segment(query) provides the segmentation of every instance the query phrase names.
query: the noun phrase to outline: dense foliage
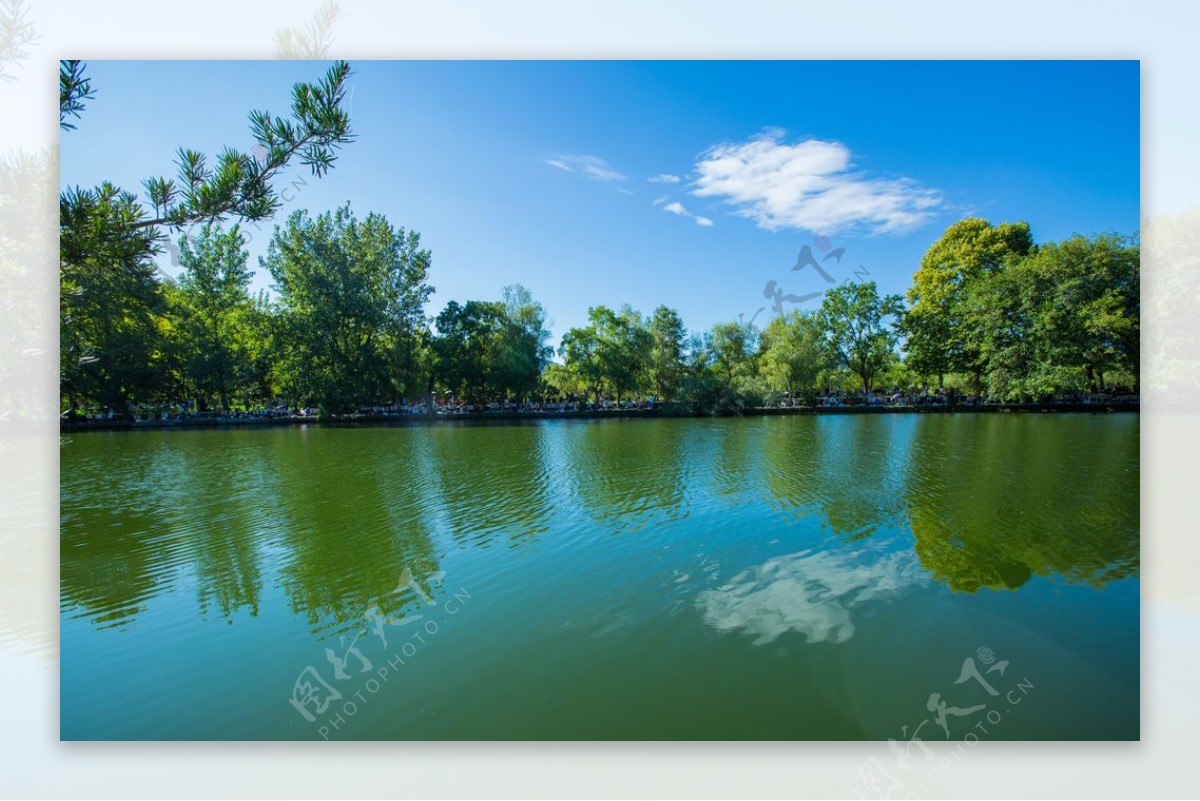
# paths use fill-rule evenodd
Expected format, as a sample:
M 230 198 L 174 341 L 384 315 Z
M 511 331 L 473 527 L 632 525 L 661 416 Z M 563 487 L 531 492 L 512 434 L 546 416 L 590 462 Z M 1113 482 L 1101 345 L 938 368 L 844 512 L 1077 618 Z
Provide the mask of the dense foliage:
M 681 413 L 722 413 L 774 403 L 812 403 L 818 393 L 951 390 L 995 401 L 1018 401 L 1138 386 L 1140 323 L 1139 240 L 1109 234 L 1036 244 L 1026 222 L 998 225 L 970 217 L 950 226 L 922 258 L 906 296 L 880 296 L 874 283 L 847 282 L 828 290 L 818 308 L 779 315 L 760 330 L 745 322 L 723 322 L 702 333 L 689 332 L 677 310 L 661 305 L 647 316 L 633 308 L 590 307 L 585 325 L 565 331 L 557 352 L 550 348 L 546 309 L 521 285 L 506 286 L 501 299 L 451 301 L 436 315 L 428 314 L 430 254 L 418 235 L 372 212 L 360 220 L 348 205 L 313 217 L 298 210 L 276 227 L 260 267 L 273 279 L 272 292 L 252 296 L 245 238 L 236 222 L 271 218 L 281 205 L 269 180 L 294 159 L 323 175 L 351 135 L 343 100 L 349 66 L 339 61 L 320 82 L 295 86 L 290 119 L 252 111 L 250 118 L 257 156 L 226 149 L 211 168 L 202 154 L 180 149 L 177 178 L 147 180 L 148 209 L 136 195 L 112 184 L 63 190 L 60 201 L 62 399 L 64 410 L 104 407 L 126 417 L 139 406 L 178 406 L 199 410 L 276 405 L 315 407 L 334 416 L 381 405 L 447 402 L 474 408 L 531 402 L 616 403 L 650 400 Z M 68 131 L 96 93 L 79 62 L 63 62 L 60 78 L 60 123 Z M 153 261 L 165 239 L 191 224 L 198 227 L 179 239 L 180 277 L 174 282 L 158 274 Z
M 942 386 L 995 401 L 1037 401 L 1057 394 L 1137 388 L 1139 328 L 1138 244 L 1109 234 L 1031 247 L 985 270 L 945 272 L 952 287 L 938 296 L 931 281 L 907 310 L 899 296 L 880 296 L 874 283 L 845 283 L 827 291 L 819 308 L 778 315 L 761 331 L 744 322 L 721 322 L 702 334 L 689 334 L 678 312 L 661 305 L 649 317 L 632 308 L 589 308 L 587 325 L 565 331 L 554 362 L 545 310 L 522 285 L 507 286 L 500 300 L 451 301 L 435 317 L 426 314 L 431 253 L 422 247 L 419 234 L 393 226 L 377 213 L 359 220 L 347 206 L 314 218 L 299 210 L 275 230 L 262 265 L 274 280 L 272 297 L 252 296 L 242 234 L 210 223 L 179 242 L 183 272 L 177 284 L 158 281 L 148 260 L 117 249 L 75 257 L 82 266 L 104 259 L 122 269 L 101 269 L 72 307 L 86 312 L 64 326 L 63 337 L 87 341 L 120 357 L 83 359 L 64 368 L 64 403 L 71 405 L 99 404 L 127 412 L 136 402 L 191 401 L 197 409 L 223 409 L 283 403 L 341 415 L 380 405 L 448 402 L 478 409 L 531 402 L 621 403 L 653 401 L 679 413 L 723 413 L 775 403 L 812 403 L 818 393 L 914 392 Z M 935 315 L 923 303 L 935 295 L 946 301 L 937 314 L 941 336 L 925 340 Z M 76 245 L 64 235 L 64 253 Z
M 149 207 L 134 193 L 106 182 L 94 188 L 69 187 L 60 193 L 60 347 L 62 395 L 67 405 L 99 404 L 124 412 L 133 404 L 179 400 L 192 384 L 204 395 L 214 391 L 226 402 L 233 379 L 231 364 L 217 364 L 239 346 L 228 342 L 214 361 L 199 365 L 193 357 L 198 343 L 181 341 L 186 330 L 194 332 L 205 314 L 210 327 L 219 317 L 218 333 L 225 330 L 232 313 L 194 306 L 217 301 L 202 296 L 216 292 L 203 260 L 224 258 L 208 251 L 209 246 L 229 248 L 198 240 L 191 265 L 193 286 L 182 288 L 183 298 L 157 275 L 153 260 L 169 235 L 195 223 L 215 223 L 231 218 L 248 222 L 270 218 L 281 204 L 270 180 L 295 159 L 320 177 L 333 165 L 339 148 L 352 139 L 348 115 L 343 106 L 350 66 L 336 61 L 319 82 L 295 85 L 290 118 L 256 110 L 250 113 L 250 131 L 257 144 L 252 155 L 226 147 L 211 166 L 205 155 L 182 147 L 177 154 L 177 178 L 154 177 L 144 182 Z M 63 61 L 60 66 L 60 126 L 64 132 L 73 130 L 96 93 L 81 61 Z M 237 286 L 241 267 L 225 264 L 216 269 L 234 271 L 225 277 Z M 221 303 L 230 303 L 229 286 Z

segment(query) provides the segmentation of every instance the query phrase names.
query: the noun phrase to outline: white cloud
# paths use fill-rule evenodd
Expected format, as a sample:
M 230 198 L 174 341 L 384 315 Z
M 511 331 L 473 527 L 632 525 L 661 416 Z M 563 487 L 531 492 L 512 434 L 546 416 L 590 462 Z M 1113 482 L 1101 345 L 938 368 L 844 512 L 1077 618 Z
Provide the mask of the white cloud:
M 675 184 L 681 182 L 681 177 L 673 174 L 662 174 L 646 179 L 653 183 Z
M 555 154 L 544 159 L 545 163 L 567 172 L 579 174 L 592 180 L 607 183 L 617 182 L 627 180 L 627 176 L 611 168 L 607 161 L 600 157 L 588 155 Z
M 711 219 L 691 213 L 679 201 L 673 201 L 662 206 L 663 210 L 669 213 L 691 219 L 698 225 L 702 227 L 710 227 L 714 224 Z M 669 198 L 665 196 L 654 201 L 653 205 L 657 206 L 663 203 Z
M 859 229 L 874 234 L 904 233 L 931 219 L 934 209 L 942 203 L 941 194 L 908 178 L 877 178 L 852 169 L 851 150 L 841 143 L 811 139 L 789 144 L 783 141 L 783 131 L 774 129 L 744 142 L 719 144 L 702 153 L 696 165 L 698 177 L 691 189 L 694 196 L 720 198 L 734 207 L 737 214 L 753 219 L 759 227 L 769 230 L 798 229 L 827 234 Z
M 727 585 L 699 593 L 697 602 L 707 623 L 720 631 L 743 630 L 755 636 L 754 645 L 768 644 L 790 630 L 803 635 L 807 642 L 843 643 L 855 634 L 854 610 L 866 604 L 892 602 L 912 590 L 929 584 L 929 576 L 911 551 L 896 552 L 876 558 L 870 553 L 816 552 L 807 550 L 772 559 L 737 574 Z

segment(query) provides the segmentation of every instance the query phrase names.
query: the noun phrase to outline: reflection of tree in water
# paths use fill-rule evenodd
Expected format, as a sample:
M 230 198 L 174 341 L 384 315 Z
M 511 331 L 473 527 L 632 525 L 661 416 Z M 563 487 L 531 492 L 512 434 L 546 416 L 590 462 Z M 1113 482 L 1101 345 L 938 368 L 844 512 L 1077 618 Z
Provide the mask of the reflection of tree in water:
M 256 546 L 247 528 L 222 530 L 209 528 L 200 539 L 195 554 L 200 609 L 204 614 L 212 607 L 225 618 L 230 618 L 240 608 L 247 607 L 252 616 L 257 616 L 260 610 L 261 588 L 261 574 Z
M 702 430 L 707 435 L 715 437 L 714 447 L 708 447 L 710 492 L 716 496 L 735 500 L 744 498 L 747 489 L 757 486 L 758 476 L 761 466 L 763 450 L 775 421 L 763 418 L 758 420 L 736 419 L 709 420 Z
M 825 473 L 824 455 L 827 444 L 827 429 L 821 425 L 822 418 L 814 416 L 778 418 L 771 434 L 765 438 L 763 445 L 765 501 L 784 512 L 816 514 L 820 509 L 826 483 L 833 479 Z
M 412 439 L 395 436 L 414 432 L 361 429 L 282 431 L 272 454 L 281 495 L 287 500 L 279 508 L 285 531 L 283 542 L 287 549 L 283 578 L 294 610 L 304 612 L 311 624 L 337 625 L 365 618 L 372 609 L 387 616 L 421 597 L 415 586 L 399 587 L 404 570 L 408 569 L 426 595 L 432 592 L 426 575 L 436 568 L 426 517 L 425 494 L 418 463 L 412 456 Z
M 1139 567 L 1138 422 L 1136 415 L 1055 416 L 997 415 L 932 415 L 920 417 L 907 472 L 907 499 L 916 552 L 926 568 L 955 591 L 974 592 L 982 588 L 1014 589 L 1034 576 L 1060 576 L 1071 582 L 1100 587 L 1116 579 L 1137 575 Z
M 147 601 L 160 590 L 160 584 L 171 565 L 168 551 L 158 537 L 170 526 L 155 499 L 137 492 L 114 492 L 98 501 L 82 502 L 78 499 L 92 498 L 100 479 L 97 472 L 119 472 L 119 476 L 102 483 L 123 488 L 153 486 L 153 468 L 148 460 L 113 462 L 102 468 L 97 458 L 82 464 L 71 464 L 65 457 L 63 467 L 60 549 L 60 592 L 63 609 L 76 608 L 99 627 L 126 627 L 145 609 Z
M 208 432 L 170 432 L 166 437 L 188 437 L 192 446 L 186 459 L 171 447 L 157 448 L 149 457 L 153 474 L 158 478 L 155 495 L 162 508 L 175 510 L 174 515 L 185 523 L 188 533 L 182 546 L 186 548 L 196 576 L 198 601 L 202 615 L 211 611 L 227 619 L 245 607 L 253 617 L 260 612 L 262 585 L 262 533 L 270 527 L 275 508 L 262 505 L 277 497 L 272 466 L 261 439 L 240 436 L 230 439 L 225 431 Z
M 440 426 L 424 430 L 429 442 L 429 472 L 437 483 L 441 511 L 449 521 L 449 533 L 457 543 L 487 547 L 497 535 L 505 535 L 512 544 L 548 531 L 549 487 L 551 481 L 544 454 L 547 431 L 543 425 L 488 425 Z
M 879 526 L 894 520 L 902 513 L 900 494 L 903 461 L 911 434 L 911 421 L 895 415 L 839 415 L 776 419 L 764 441 L 767 487 L 770 493 L 769 501 L 787 510 L 819 512 L 837 535 L 855 539 L 867 537 Z
M 63 451 L 62 604 L 77 608 L 100 625 L 126 625 L 145 609 L 149 599 L 169 589 L 187 565 L 194 572 L 200 613 L 232 618 L 240 609 L 257 616 L 263 603 L 264 573 L 278 565 L 292 608 L 323 627 L 362 620 L 370 613 L 394 616 L 403 605 L 430 600 L 439 589 L 429 582 L 438 569 L 428 533 L 426 490 L 420 485 L 420 466 L 402 440 L 380 439 L 378 431 L 305 431 L 290 428 L 247 432 L 200 431 L 84 436 Z M 346 448 L 342 437 L 357 437 L 362 442 Z M 102 487 L 118 488 L 97 502 Z
M 166 434 L 144 433 L 105 441 L 96 437 L 81 437 L 64 450 L 64 500 L 74 495 L 73 484 L 88 488 L 77 493 L 80 498 L 94 496 L 100 486 L 120 487 L 95 505 L 65 500 L 62 528 L 63 598 L 88 608 L 97 622 L 115 619 L 130 623 L 151 595 L 160 595 L 175 579 L 178 566 L 190 563 L 196 578 L 199 607 L 203 615 L 212 609 L 225 618 L 246 607 L 253 616 L 259 612 L 262 584 L 259 535 L 270 517 L 260 505 L 239 502 L 245 497 L 270 498 L 261 483 L 270 476 L 262 453 L 241 439 L 230 443 L 224 432 L 171 432 Z M 179 447 L 181 437 L 187 438 L 187 452 Z
M 60 562 L 61 577 L 60 588 L 64 606 L 80 608 L 99 627 L 123 627 L 133 622 L 137 614 L 145 610 L 145 602 L 158 590 L 159 576 L 153 571 L 155 546 L 147 541 L 146 531 L 153 530 L 157 521 L 150 517 L 131 514 L 131 510 L 93 508 L 73 515 L 70 521 L 74 533 L 63 537 Z
M 615 419 L 585 422 L 565 427 L 563 433 L 567 462 L 573 491 L 592 517 L 613 532 L 641 529 L 650 523 L 682 518 L 687 515 L 685 468 L 685 453 L 688 449 L 687 436 L 696 430 L 687 420 L 640 421 Z

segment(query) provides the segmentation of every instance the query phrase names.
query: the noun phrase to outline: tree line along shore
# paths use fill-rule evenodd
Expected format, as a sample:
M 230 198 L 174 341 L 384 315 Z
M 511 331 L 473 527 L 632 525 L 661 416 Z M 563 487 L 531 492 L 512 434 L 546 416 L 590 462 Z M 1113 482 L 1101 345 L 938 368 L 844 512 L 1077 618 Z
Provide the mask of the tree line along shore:
M 535 404 L 517 408 L 452 411 L 436 408 L 430 412 L 427 407 L 391 410 L 364 410 L 341 416 L 320 416 L 317 410 L 270 409 L 189 414 L 141 413 L 130 419 L 104 415 L 79 415 L 60 421 L 63 432 L 161 429 L 168 428 L 227 428 L 327 424 L 336 426 L 557 420 L 650 419 L 712 416 L 649 404 L 606 408 L 567 404 L 542 406 Z M 1070 412 L 1087 413 L 1139 412 L 1140 398 L 1132 393 L 1105 393 L 1078 399 L 1064 399 L 1026 403 L 956 403 L 946 402 L 824 403 L 813 406 L 783 405 L 729 410 L 728 415 L 745 416 L 828 415 L 844 414 Z
M 262 263 L 274 280 L 275 295 L 251 296 L 244 237 L 236 225 L 226 230 L 211 222 L 178 242 L 182 272 L 177 282 L 143 274 L 138 293 L 123 292 L 63 325 L 64 349 L 119 354 L 118 358 L 64 359 L 63 394 L 65 415 L 169 416 L 308 408 L 338 418 L 382 406 L 461 412 L 572 405 L 575 410 L 649 404 L 675 414 L 725 414 L 784 405 L 812 406 L 834 395 L 847 404 L 877 396 L 955 398 L 958 404 L 1053 404 L 1078 393 L 1137 393 L 1138 244 L 1111 234 L 1034 246 L 1024 223 L 998 225 L 974 218 L 957 222 L 929 249 L 906 295 L 880 296 L 874 283 L 845 283 L 826 291 L 818 308 L 781 313 L 760 329 L 744 321 L 721 322 L 705 332 L 689 332 L 679 312 L 663 304 L 647 315 L 629 306 L 589 308 L 587 325 L 567 330 L 557 350 L 548 346 L 547 312 L 523 285 L 509 285 L 498 300 L 451 301 L 433 318 L 426 316 L 430 252 L 420 247 L 420 235 L 395 228 L 378 214 L 361 220 L 345 207 L 314 217 L 298 211 L 276 230 Z M 86 288 L 81 294 L 93 303 L 99 294 Z
M 1140 244 L 1137 237 L 1108 233 L 1037 243 L 1027 222 L 997 224 L 976 217 L 957 221 L 929 246 L 904 295 L 880 295 L 875 282 L 846 282 L 826 290 L 816 307 L 779 313 L 762 327 L 740 319 L 692 332 L 676 309 L 592 306 L 585 325 L 565 331 L 554 349 L 546 310 L 530 290 L 514 282 L 498 298 L 454 300 L 435 313 L 428 308 L 431 255 L 418 234 L 371 212 L 360 219 L 348 205 L 318 214 L 297 210 L 275 228 L 258 267 L 271 277 L 272 291 L 252 294 L 244 223 L 273 218 L 282 202 L 270 183 L 289 162 L 308 166 L 318 178 L 332 167 L 339 149 L 353 140 L 344 101 L 349 65 L 339 61 L 317 83 L 297 85 L 290 117 L 251 112 L 254 153 L 226 149 L 213 163 L 196 151 L 179 150 L 176 177 L 147 179 L 145 200 L 112 184 L 63 190 L 60 197 L 61 317 L 61 407 L 64 425 L 285 417 L 350 419 L 406 415 L 587 414 L 618 412 L 689 415 L 736 414 L 755 410 L 984 409 L 1137 405 L 1140 325 Z M 93 92 L 81 62 L 63 62 L 60 78 L 60 125 L 73 130 Z M 165 244 L 177 245 L 180 275 L 168 280 L 154 265 Z M 1073 401 L 1083 396 L 1106 399 L 1100 404 Z

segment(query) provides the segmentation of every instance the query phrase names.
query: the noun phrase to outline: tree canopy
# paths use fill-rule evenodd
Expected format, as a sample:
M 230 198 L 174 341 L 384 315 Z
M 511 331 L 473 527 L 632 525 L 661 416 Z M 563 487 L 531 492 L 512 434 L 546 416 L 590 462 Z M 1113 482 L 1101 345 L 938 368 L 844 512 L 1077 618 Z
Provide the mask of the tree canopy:
M 291 116 L 276 116 L 263 110 L 249 113 L 251 133 L 258 144 L 252 155 L 226 147 L 211 166 L 206 155 L 183 147 L 178 151 L 176 180 L 157 176 L 144 182 L 148 206 L 135 193 L 106 181 L 93 188 L 67 187 L 60 194 L 60 351 L 63 399 L 69 405 L 87 402 L 101 403 L 126 415 L 133 404 L 179 397 L 184 391 L 173 347 L 179 315 L 170 312 L 167 284 L 156 275 L 154 260 L 169 232 L 197 222 L 217 222 L 230 218 L 249 222 L 273 217 L 281 202 L 270 180 L 295 159 L 321 177 L 335 162 L 338 149 L 354 137 L 343 105 L 350 66 L 339 60 L 317 82 L 294 85 Z M 60 128 L 72 131 L 100 89 L 93 86 L 82 61 L 60 62 Z
M 679 413 L 731 413 L 780 401 L 812 403 L 817 392 L 870 395 L 881 388 L 927 392 L 931 383 L 1001 402 L 1036 400 L 1057 394 L 1139 386 L 1140 248 L 1138 238 L 1106 234 L 1035 244 L 1029 225 L 967 218 L 950 225 L 920 259 L 906 295 L 881 295 L 874 281 L 830 286 L 817 308 L 777 315 L 761 331 L 741 320 L 720 321 L 703 331 L 689 330 L 678 310 L 661 304 L 646 315 L 631 306 L 592 305 L 585 324 L 567 330 L 554 350 L 547 310 L 524 285 L 510 283 L 497 298 L 452 299 L 434 316 L 427 310 L 432 254 L 419 235 L 373 212 L 358 218 L 349 204 L 314 215 L 299 209 L 276 227 L 258 267 L 272 278 L 271 291 L 253 295 L 243 223 L 272 218 L 282 203 L 270 180 L 293 161 L 322 176 L 353 136 L 344 106 L 349 65 L 336 61 L 318 81 L 294 86 L 288 115 L 250 111 L 253 152 L 224 149 L 215 158 L 181 147 L 174 176 L 145 180 L 146 199 L 110 183 L 60 192 L 62 400 L 66 410 L 101 405 L 126 416 L 138 405 L 219 409 L 267 405 L 318 406 L 325 414 L 342 415 L 382 404 L 450 402 L 484 408 L 532 402 L 605 403 L 653 402 Z M 63 61 L 60 70 L 60 126 L 73 131 L 97 93 L 81 61 Z M 157 272 L 154 261 L 167 235 L 196 226 L 178 240 L 181 272 L 176 282 Z
M 905 315 L 906 351 L 910 368 L 922 375 L 937 377 L 939 384 L 949 372 L 978 373 L 980 369 L 980 348 L 977 331 L 966 326 L 965 306 L 976 283 L 1029 253 L 1033 245 L 1028 223 L 992 225 L 985 219 L 967 218 L 950 226 L 939 240 L 928 249 L 914 275 L 907 297 L 909 307 Z
M 874 281 L 859 284 L 851 283 L 840 285 L 828 291 L 817 314 L 819 322 L 825 333 L 825 342 L 830 358 L 861 379 L 863 393 L 871 393 L 876 378 L 886 367 L 891 358 L 898 339 L 894 321 L 902 312 L 901 298 L 895 294 L 880 298 Z
M 261 264 L 273 278 L 277 295 L 276 323 L 281 341 L 288 343 L 278 354 L 282 383 L 289 396 L 313 401 L 333 415 L 353 411 L 357 406 L 391 400 L 419 387 L 419 377 L 403 370 L 409 363 L 399 357 L 424 325 L 424 306 L 433 288 L 425 283 L 432 255 L 420 247 L 420 234 L 392 226 L 383 216 L 372 213 L 360 222 L 347 205 L 311 219 L 305 211 L 293 212 L 284 228 L 277 226 Z

